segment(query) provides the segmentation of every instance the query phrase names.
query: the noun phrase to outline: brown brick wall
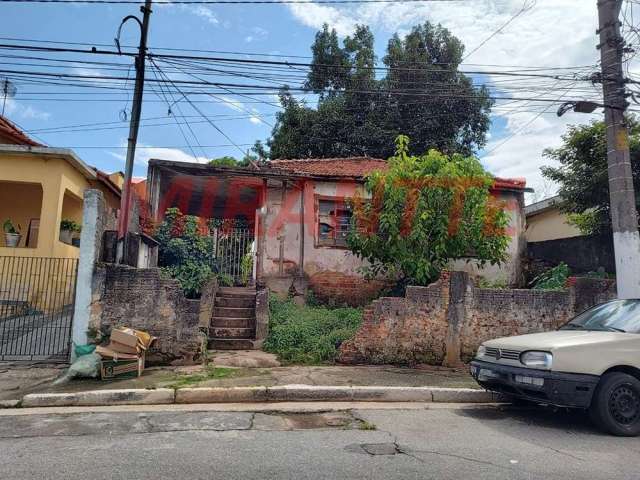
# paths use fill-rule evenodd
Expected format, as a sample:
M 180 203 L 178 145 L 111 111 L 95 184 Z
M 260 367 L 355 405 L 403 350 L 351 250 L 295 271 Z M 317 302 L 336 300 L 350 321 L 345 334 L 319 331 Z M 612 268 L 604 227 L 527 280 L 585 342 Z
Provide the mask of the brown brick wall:
M 91 325 L 107 336 L 113 326 L 127 326 L 146 331 L 158 339 L 146 358 L 149 363 L 165 363 L 176 361 L 183 363 L 192 363 L 200 351 L 200 340 L 198 332 L 200 301 L 185 298 L 177 280 L 161 278 L 159 268 L 139 269 L 118 265 L 103 265 L 97 267 L 94 274 L 93 297 L 91 308 Z
M 354 338 L 341 345 L 339 361 L 343 363 L 370 363 L 375 364 L 392 363 L 411 364 L 420 363 L 441 364 L 446 353 L 445 340 L 448 327 L 447 316 L 448 292 L 448 278 L 426 287 L 408 287 L 405 298 L 389 297 L 376 300 L 364 310 L 363 323 Z
M 454 271 L 458 284 L 462 281 L 462 288 L 458 288 L 454 296 L 449 275 L 445 272 L 441 280 L 427 287 L 408 287 L 405 298 L 380 298 L 365 308 L 363 323 L 354 338 L 344 343 L 340 349 L 339 361 L 345 363 L 397 363 L 401 364 L 424 363 L 439 365 L 446 363 L 451 365 L 471 359 L 482 342 L 496 337 L 517 335 L 555 329 L 576 314 L 592 305 L 616 297 L 613 281 L 581 278 L 572 280 L 567 291 L 505 290 L 475 288 L 466 273 Z
M 325 302 L 355 306 L 362 306 L 367 304 L 379 296 L 381 291 L 388 285 L 384 282 L 377 280 L 366 281 L 363 277 L 355 275 L 349 275 L 341 272 L 327 271 L 322 271 L 309 276 L 308 285 L 318 299 Z

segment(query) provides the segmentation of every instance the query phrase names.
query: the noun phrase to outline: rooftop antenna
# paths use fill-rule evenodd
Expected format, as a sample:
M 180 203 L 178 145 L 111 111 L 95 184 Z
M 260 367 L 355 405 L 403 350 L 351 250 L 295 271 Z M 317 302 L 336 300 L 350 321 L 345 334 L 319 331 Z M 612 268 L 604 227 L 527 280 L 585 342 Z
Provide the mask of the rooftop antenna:
M 4 116 L 7 98 L 12 98 L 16 96 L 17 90 L 16 86 L 9 79 L 5 78 L 0 78 L 0 93 L 3 98 L 2 107 L 2 111 L 1 115 Z

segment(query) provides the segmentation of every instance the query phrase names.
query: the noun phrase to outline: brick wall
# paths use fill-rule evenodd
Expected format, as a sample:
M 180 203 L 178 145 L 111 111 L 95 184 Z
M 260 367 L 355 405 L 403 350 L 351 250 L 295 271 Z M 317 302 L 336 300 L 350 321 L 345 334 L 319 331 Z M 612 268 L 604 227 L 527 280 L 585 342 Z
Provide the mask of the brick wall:
M 367 281 L 361 276 L 348 274 L 335 271 L 321 271 L 309 276 L 308 286 L 313 292 L 316 297 L 324 302 L 333 302 L 337 304 L 341 304 L 355 306 L 362 306 L 368 304 L 373 299 L 377 298 L 386 285 L 384 281 L 374 280 Z
M 405 298 L 380 298 L 365 308 L 363 323 L 354 338 L 344 343 L 340 349 L 339 361 L 343 363 L 391 363 L 408 364 L 421 363 L 454 365 L 471 359 L 482 342 L 493 338 L 537 332 L 556 328 L 584 309 L 616 296 L 614 284 L 611 280 L 572 279 L 566 291 L 553 291 L 481 289 L 474 286 L 466 272 L 454 272 L 450 275 L 445 273 L 439 281 L 427 287 L 408 287 Z
M 407 287 L 406 298 L 386 297 L 374 301 L 364 309 L 363 323 L 354 338 L 341 345 L 339 360 L 343 363 L 371 363 L 375 364 L 392 363 L 410 364 L 419 363 L 442 364 L 446 353 L 445 338 L 448 330 L 447 309 L 449 298 L 449 283 L 446 277 L 427 287 Z
M 92 289 L 93 298 L 90 308 L 91 314 L 90 325 L 108 336 L 113 326 L 127 326 L 146 331 L 158 338 L 147 358 L 148 363 L 192 363 L 200 351 L 199 322 L 200 301 L 185 298 L 177 281 L 160 277 L 159 269 L 138 269 L 122 265 L 98 264 L 95 271 Z

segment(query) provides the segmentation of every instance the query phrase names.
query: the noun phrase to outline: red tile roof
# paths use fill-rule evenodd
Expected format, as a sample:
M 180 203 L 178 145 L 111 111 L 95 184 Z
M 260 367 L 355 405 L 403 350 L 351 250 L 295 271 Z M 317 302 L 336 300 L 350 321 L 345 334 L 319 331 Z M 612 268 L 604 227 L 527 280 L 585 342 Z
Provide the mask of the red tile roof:
M 345 157 L 347 158 L 299 159 L 283 160 L 277 159 L 270 162 L 271 168 L 286 171 L 292 173 L 313 176 L 342 177 L 349 178 L 361 178 L 374 171 L 386 170 L 388 167 L 386 160 L 367 157 Z M 526 187 L 526 180 L 522 178 L 512 179 L 500 178 L 496 177 L 494 181 L 493 190 L 524 190 Z
M 318 176 L 341 177 L 363 177 L 372 171 L 381 170 L 386 170 L 388 166 L 385 160 L 367 157 L 348 157 L 344 158 L 303 159 L 281 160 L 275 160 L 271 161 L 270 166 L 275 169 L 284 170 L 292 173 Z
M 33 146 L 44 146 L 29 137 L 19 128 L 14 124 L 4 117 L 0 115 L 0 137 L 4 137 L 9 138 L 10 141 L 15 144 Z M 0 143 L 2 143 L 1 139 Z

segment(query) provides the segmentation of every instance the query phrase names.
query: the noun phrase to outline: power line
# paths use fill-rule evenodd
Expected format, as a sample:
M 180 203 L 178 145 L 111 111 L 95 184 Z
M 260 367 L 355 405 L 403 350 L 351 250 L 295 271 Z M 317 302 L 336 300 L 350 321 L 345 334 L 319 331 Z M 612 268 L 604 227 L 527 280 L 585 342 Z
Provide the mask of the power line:
M 237 64 L 281 66 L 289 68 L 293 66 L 304 67 L 310 67 L 315 65 L 308 62 L 293 62 L 278 60 L 264 60 L 206 56 L 149 53 L 147 57 L 161 59 L 196 60 L 202 61 Z M 28 45 L 0 44 L 0 49 L 21 50 L 50 52 L 130 56 L 137 56 L 131 52 L 121 52 L 110 50 L 100 50 L 96 48 L 86 49 L 51 47 L 47 47 Z M 544 74 L 522 71 L 478 70 L 466 70 L 437 68 L 436 73 L 456 73 L 472 75 L 489 75 L 540 78 L 559 79 L 559 75 Z M 417 67 L 362 67 L 362 69 L 376 71 L 417 72 L 429 72 L 425 65 Z M 341 69 L 348 69 L 352 67 L 339 64 L 318 64 L 314 66 Z M 569 77 L 560 79 L 574 82 L 577 78 Z M 586 77 L 580 80 L 591 81 L 591 79 Z M 437 64 L 431 64 L 428 66 L 440 66 Z M 442 65 L 450 65 L 448 62 Z
M 484 95 L 457 95 L 435 94 L 419 91 L 397 91 L 389 89 L 369 90 L 351 89 L 347 89 L 343 92 L 350 93 L 355 93 L 420 97 L 436 99 L 471 98 L 482 98 Z M 11 70 L 6 70 L 0 69 L 0 73 L 7 75 L 20 75 L 41 77 L 68 78 L 102 81 L 107 80 L 128 80 L 124 77 L 114 76 L 84 75 L 50 72 L 42 72 Z M 254 84 L 245 84 L 207 81 L 185 80 L 171 80 L 171 84 L 192 85 L 204 85 L 218 87 L 222 88 L 226 87 L 244 89 L 255 89 L 263 93 L 270 94 L 279 93 L 280 89 L 269 86 Z M 558 103 L 556 99 L 487 95 L 487 99 L 500 100 L 530 101 Z M 288 91 L 305 92 L 314 92 L 313 89 L 302 87 L 287 87 Z M 145 79 L 145 82 L 158 83 L 167 83 L 167 81 L 158 79 Z
M 471 1 L 469 0 L 174 0 L 163 0 L 159 1 L 154 1 L 154 5 L 169 5 L 173 4 L 186 5 L 207 5 L 214 4 L 219 5 L 266 4 L 359 4 L 382 3 L 386 4 L 403 3 L 461 3 Z M 144 2 L 136 0 L 0 0 L 0 3 L 39 3 L 62 4 L 99 4 L 120 5 L 139 4 Z
M 533 4 L 528 5 L 529 0 L 524 0 L 523 7 L 519 10 L 503 24 L 497 29 L 493 32 L 472 50 L 463 57 L 463 61 L 470 57 L 474 53 L 484 46 L 488 42 L 493 38 L 500 33 L 510 24 L 514 21 L 520 16 L 526 12 L 530 11 L 535 5 L 537 0 L 533 0 Z
M 279 54 L 255 52 L 202 49 L 193 49 L 170 47 L 154 46 L 152 50 L 208 53 L 249 56 L 279 57 L 284 58 L 314 58 L 310 55 L 298 55 L 278 53 Z M 533 70 L 574 70 L 595 68 L 597 64 L 588 65 L 547 67 L 543 66 L 511 65 L 492 64 L 470 63 L 462 62 L 461 65 L 488 67 L 496 67 L 511 68 Z M 0 40 L 49 44 L 104 47 L 114 47 L 110 44 L 90 42 L 73 42 L 26 38 L 12 37 L 0 37 Z M 132 45 L 121 45 L 121 48 L 136 48 Z M 451 63 L 443 62 L 436 62 L 435 65 L 445 65 Z

